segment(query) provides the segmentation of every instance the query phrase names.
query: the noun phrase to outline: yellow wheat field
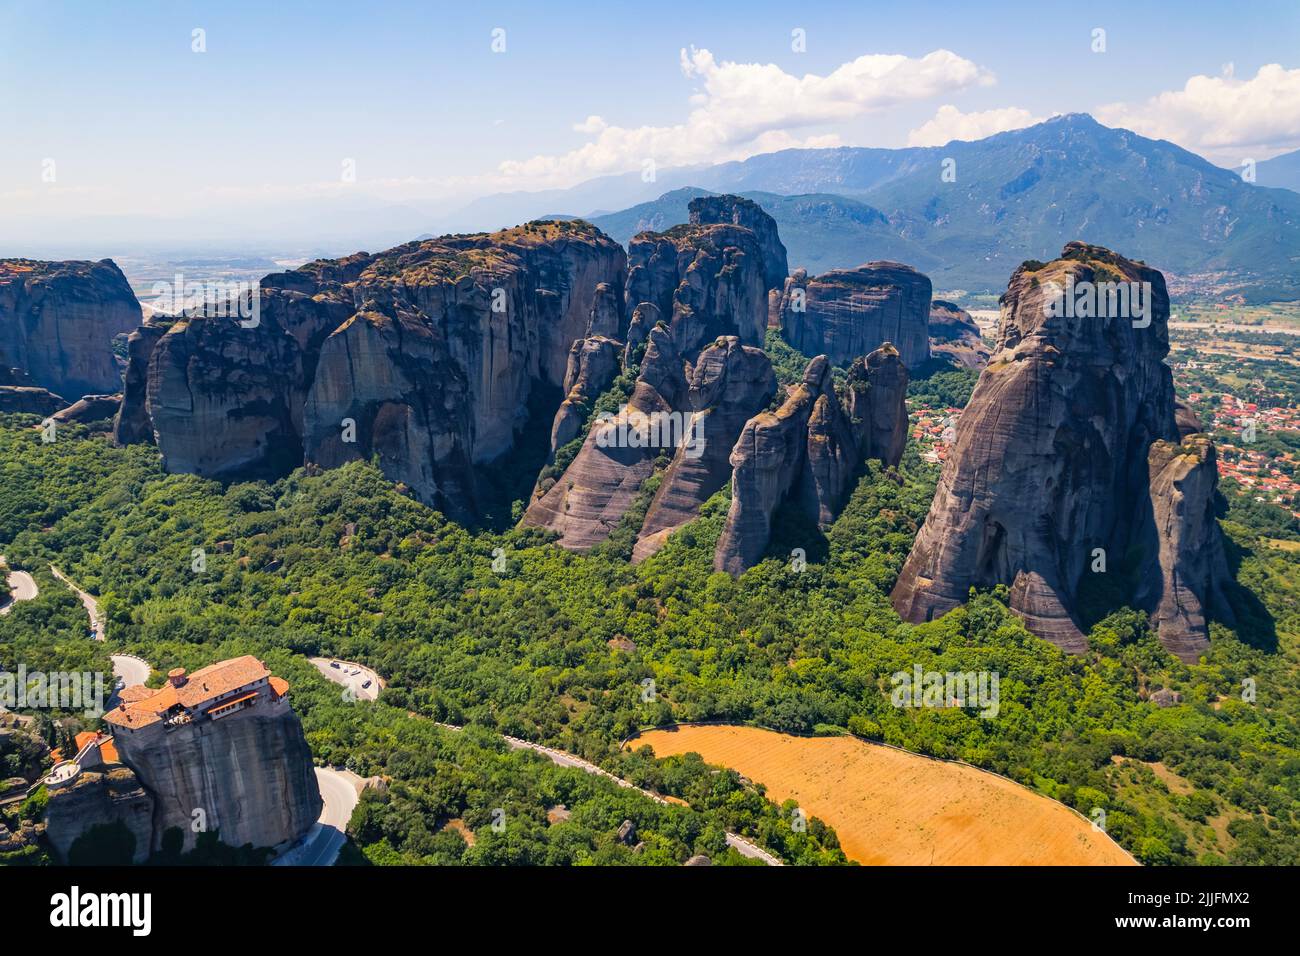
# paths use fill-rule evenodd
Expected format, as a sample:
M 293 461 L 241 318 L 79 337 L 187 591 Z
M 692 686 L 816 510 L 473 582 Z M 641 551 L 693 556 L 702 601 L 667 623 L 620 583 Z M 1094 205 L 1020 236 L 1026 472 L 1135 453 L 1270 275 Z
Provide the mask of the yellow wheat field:
M 835 829 L 848 858 L 869 865 L 1136 865 L 1118 845 L 1064 805 L 1003 778 L 958 764 L 939 761 L 846 737 L 797 737 L 746 726 L 688 726 L 648 732 L 628 743 L 632 749 L 648 744 L 659 757 L 696 751 L 706 762 L 729 767 L 766 787 L 769 798 L 779 803 L 792 797 L 809 816 L 817 816 Z

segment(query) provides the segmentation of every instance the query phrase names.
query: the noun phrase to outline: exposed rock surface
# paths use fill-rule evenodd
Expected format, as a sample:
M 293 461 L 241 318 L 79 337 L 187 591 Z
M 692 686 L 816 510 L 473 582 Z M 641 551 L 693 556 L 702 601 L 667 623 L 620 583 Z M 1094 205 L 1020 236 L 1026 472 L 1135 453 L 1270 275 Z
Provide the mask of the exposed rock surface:
M 0 386 L 0 413 L 24 413 L 48 416 L 58 410 L 67 406 L 67 402 L 60 396 L 44 388 L 29 386 Z
M 760 560 L 770 540 L 772 518 L 783 501 L 793 499 L 810 519 L 824 528 L 836 517 L 864 460 L 876 457 L 892 467 L 898 464 L 906 440 L 907 418 L 905 400 L 908 377 L 898 352 L 887 343 L 866 358 L 855 361 L 848 374 L 844 402 L 836 395 L 830 361 L 824 355 L 811 360 L 800 383 L 791 389 L 777 412 L 762 412 L 747 422 L 731 453 L 732 499 L 726 523 L 715 552 L 714 568 L 737 576 Z
M 781 325 L 786 341 L 806 355 L 826 355 L 833 365 L 842 366 L 890 341 L 895 346 L 907 368 L 916 368 L 929 358 L 930 279 L 907 265 L 881 261 L 811 277 L 800 268 L 785 283 L 780 306 Z
M 570 550 L 586 551 L 606 539 L 627 512 L 643 482 L 652 475 L 656 458 L 672 451 L 654 443 L 654 436 L 643 437 L 646 419 L 657 415 L 659 420 L 684 404 L 688 389 L 685 364 L 669 330 L 659 326 L 652 328 L 637 383 L 625 410 L 612 418 L 594 422 L 578 454 L 563 474 L 530 505 L 522 520 L 525 525 L 545 527 L 561 534 L 560 545 Z
M 74 781 L 63 788 L 51 791 L 46 813 L 46 837 L 62 861 L 67 862 L 69 851 L 78 838 L 95 826 L 121 823 L 135 839 L 133 862 L 139 863 L 148 858 L 154 846 L 153 827 L 154 799 L 142 786 L 135 773 L 125 766 L 114 766 L 103 771 L 83 771 Z
M 1214 445 L 1205 435 L 1193 435 L 1178 444 L 1161 440 L 1152 443 L 1148 453 L 1150 489 L 1147 520 L 1157 546 L 1148 553 L 1136 597 L 1139 606 L 1154 608 L 1152 617 L 1163 644 L 1181 660 L 1193 662 L 1209 647 L 1208 620 L 1211 615 L 1230 623 L 1235 619 L 1225 592 L 1232 582 L 1217 521 L 1217 469 Z
M 677 448 L 647 512 L 633 551 L 633 561 L 640 561 L 657 551 L 675 529 L 697 517 L 702 504 L 731 478 L 729 454 L 747 421 L 767 404 L 776 390 L 776 379 L 769 358 L 762 350 L 741 344 L 737 336 L 723 338 L 701 352 L 696 362 L 688 369 L 685 420 L 689 419 L 689 441 Z
M 648 302 L 658 310 L 658 318 L 668 322 L 679 350 L 689 356 L 719 336 L 736 335 L 743 344 L 762 347 L 767 321 L 767 290 L 762 249 L 754 232 L 743 226 L 729 224 L 684 224 L 662 233 L 642 233 L 633 238 L 629 246 L 625 301 L 629 306 Z
M 931 302 L 929 317 L 929 342 L 931 355 L 945 355 L 952 363 L 974 370 L 982 369 L 988 362 L 990 351 L 983 341 L 980 329 L 968 312 L 948 301 L 936 299 Z
M 127 366 L 124 374 L 122 400 L 114 422 L 113 441 L 121 445 L 154 442 L 152 425 L 147 408 L 147 393 L 150 357 L 158 341 L 167 330 L 164 324 L 148 323 L 134 330 L 127 338 Z
M 69 406 L 56 412 L 52 417 L 58 422 L 67 422 L 90 423 L 100 421 L 114 417 L 118 411 L 122 397 L 120 393 L 111 395 L 88 395 Z
M 1109 573 L 1115 573 L 1132 547 L 1146 558 L 1137 600 L 1155 614 L 1162 643 L 1184 657 L 1203 645 L 1207 634 L 1197 605 L 1214 593 L 1222 570 L 1216 558 L 1219 527 L 1206 512 L 1215 474 L 1212 451 L 1199 443 L 1173 454 L 1160 441 L 1178 442 L 1172 374 L 1163 361 L 1168 351 L 1168 297 L 1161 273 L 1099 247 L 1070 242 L 1059 259 L 1047 264 L 1027 263 L 1016 271 L 1003 298 L 997 346 L 957 427 L 956 439 L 930 510 L 892 593 L 893 603 L 904 619 L 921 623 L 965 602 L 970 588 L 1008 584 L 1011 604 L 1033 632 L 1071 652 L 1086 645 L 1077 615 L 1079 589 L 1099 547 L 1109 558 Z M 1107 304 L 1094 310 L 1051 308 L 1072 277 L 1080 290 L 1085 282 L 1149 282 L 1150 297 L 1145 318 Z M 1204 552 L 1194 562 L 1190 549 Z M 1154 519 L 1139 520 L 1154 509 Z
M 620 356 L 623 350 L 618 341 L 601 335 L 593 335 L 572 344 L 564 383 L 565 399 L 556 414 L 551 432 L 551 454 L 578 436 L 587 416 L 590 404 L 607 388 L 620 371 Z
M 0 259 L 0 367 L 15 367 L 26 371 L 34 384 L 65 395 L 114 392 L 121 387 L 121 370 L 112 350 L 114 336 L 130 332 L 141 323 L 141 309 L 125 277 L 111 260 L 46 262 L 26 259 Z
M 765 287 L 769 290 L 782 288 L 789 273 L 786 248 L 780 240 L 775 219 L 754 202 L 734 195 L 700 196 L 691 200 L 688 206 L 689 223 L 696 225 L 729 223 L 745 227 L 754 233 L 762 253 Z
M 407 483 L 422 500 L 460 516 L 474 510 L 472 465 L 493 460 L 511 449 L 535 382 L 561 388 L 571 345 L 592 327 L 622 335 L 625 331 L 621 300 L 626 258 L 621 247 L 584 222 L 538 222 L 499 232 L 409 243 L 376 255 L 361 253 L 339 260 L 323 260 L 262 280 L 256 326 L 206 312 L 178 319 L 150 350 L 143 334 L 131 363 L 145 363 L 145 428 L 139 412 L 138 388 L 129 383 L 119 430 L 124 441 L 141 440 L 152 430 L 168 469 L 222 478 L 280 475 L 306 461 L 326 466 L 377 454 L 389 478 Z
M 145 747 L 135 746 L 124 757 L 154 799 L 153 828 L 154 850 L 169 827 L 179 827 L 185 835 L 185 851 L 193 848 L 195 837 L 191 825 L 196 807 L 204 811 L 208 830 L 217 831 L 222 842 L 232 846 L 273 846 L 305 834 L 319 817 L 322 804 L 309 749 L 296 714 L 286 704 L 275 713 L 265 714 L 254 708 L 217 720 L 201 720 L 158 736 Z

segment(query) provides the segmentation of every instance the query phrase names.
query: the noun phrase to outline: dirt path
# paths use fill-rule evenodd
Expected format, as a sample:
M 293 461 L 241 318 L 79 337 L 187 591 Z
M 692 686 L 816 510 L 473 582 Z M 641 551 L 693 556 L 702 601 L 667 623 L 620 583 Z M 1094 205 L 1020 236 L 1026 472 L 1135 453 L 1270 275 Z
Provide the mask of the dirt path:
M 701 725 L 649 731 L 628 742 L 629 748 L 649 744 L 657 756 L 697 752 L 706 762 L 729 767 L 766 786 L 768 797 L 778 803 L 793 797 L 810 816 L 817 816 L 835 829 L 847 856 L 867 865 L 1136 865 L 1131 855 L 1068 807 L 1009 780 L 961 763 L 942 761 L 849 737 L 798 737 L 745 726 Z
M 96 599 L 80 588 L 53 565 L 49 567 L 53 575 L 61 581 L 79 597 L 88 614 L 95 641 L 104 641 L 106 637 L 106 628 Z

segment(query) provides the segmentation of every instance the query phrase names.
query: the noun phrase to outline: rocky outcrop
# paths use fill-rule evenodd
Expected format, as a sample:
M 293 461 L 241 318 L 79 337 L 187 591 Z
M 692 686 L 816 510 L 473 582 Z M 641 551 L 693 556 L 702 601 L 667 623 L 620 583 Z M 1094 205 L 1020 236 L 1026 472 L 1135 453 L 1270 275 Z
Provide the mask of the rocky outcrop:
M 983 341 L 980 329 L 968 312 L 948 301 L 935 299 L 931 303 L 929 318 L 929 344 L 931 354 L 944 357 L 953 364 L 974 370 L 982 369 L 987 364 L 990 352 Z
M 47 262 L 27 259 L 0 259 L 0 367 L 15 367 L 25 371 L 34 384 L 64 395 L 113 392 L 121 388 L 121 370 L 112 350 L 114 337 L 131 331 L 141 323 L 141 309 L 126 279 L 112 260 Z
M 755 202 L 735 195 L 700 196 L 691 200 L 688 206 L 689 224 L 702 225 L 729 223 L 747 228 L 755 234 L 762 256 L 765 287 L 769 290 L 782 288 L 789 273 L 786 248 L 780 240 L 776 221 Z
M 1214 472 L 1212 451 L 1200 443 L 1173 454 L 1162 442 L 1177 444 L 1179 437 L 1171 372 L 1163 361 L 1168 351 L 1168 297 L 1161 273 L 1099 247 L 1070 242 L 1055 262 L 1022 264 L 1004 293 L 996 348 L 957 427 L 956 439 L 930 510 L 892 593 L 893 604 L 906 621 L 925 622 L 963 603 L 972 587 L 1009 586 L 1011 606 L 1033 632 L 1071 652 L 1087 646 L 1077 614 L 1080 585 L 1102 551 L 1113 574 L 1130 552 L 1145 556 L 1136 601 L 1155 614 L 1164 645 L 1186 656 L 1207 637 L 1203 620 L 1195 607 L 1215 592 L 1222 570 L 1214 556 L 1219 529 L 1206 509 Z M 1103 283 L 1134 283 L 1139 297 L 1125 308 L 1116 293 L 1122 286 Z M 1190 547 L 1205 552 L 1202 561 L 1191 561 Z
M 149 363 L 155 346 L 167 329 L 164 324 L 150 323 L 141 326 L 129 335 L 127 341 L 127 366 L 124 374 L 122 400 L 114 422 L 113 439 L 116 444 L 123 445 L 155 442 L 147 405 Z
M 152 431 L 169 471 L 190 471 L 216 478 L 278 476 L 306 462 L 329 467 L 352 459 L 378 457 L 388 477 L 406 483 L 420 499 L 460 517 L 474 512 L 472 467 L 508 453 L 527 416 L 528 397 L 537 383 L 560 390 L 572 344 L 594 328 L 618 338 L 626 332 L 621 300 L 626 261 L 622 248 L 586 223 L 546 221 L 492 233 L 408 243 L 377 255 L 361 253 L 340 260 L 323 260 L 262 280 L 256 323 L 218 315 L 211 308 L 179 318 L 151 347 L 142 329 L 131 364 L 145 366 L 144 415 L 139 414 L 138 388 L 128 383 L 119 430 L 123 441 L 142 440 Z
M 591 403 L 607 388 L 620 371 L 620 356 L 623 350 L 620 342 L 604 336 L 595 335 L 574 342 L 569 354 L 569 363 L 564 382 L 565 399 L 556 414 L 551 431 L 551 455 L 578 436 L 589 412 Z
M 689 439 L 676 449 L 646 515 L 633 551 L 633 562 L 639 562 L 659 550 L 673 531 L 697 517 L 704 502 L 724 486 L 731 476 L 729 454 L 747 421 L 768 404 L 776 389 L 776 380 L 769 358 L 762 350 L 741 344 L 737 336 L 722 338 L 700 353 L 695 363 L 688 369 L 686 403 L 682 418 Z
M 664 233 L 641 233 L 631 240 L 628 253 L 628 272 L 625 299 L 629 310 L 641 303 L 650 303 L 670 326 L 679 351 L 690 356 L 711 341 L 722 336 L 737 336 L 742 344 L 762 347 L 767 317 L 767 290 L 762 249 L 753 230 L 732 224 L 691 224 L 677 226 Z
M 47 838 L 61 860 L 67 863 L 69 851 L 77 839 L 94 827 L 118 824 L 125 827 L 134 839 L 133 862 L 140 863 L 146 860 L 154 847 L 153 829 L 154 799 L 142 786 L 136 774 L 126 766 L 113 766 L 101 771 L 83 771 L 70 784 L 51 792 L 45 815 Z
M 60 396 L 47 389 L 29 386 L 0 386 L 0 413 L 23 413 L 47 416 L 67 406 L 67 402 Z
M 929 358 L 930 279 L 910 267 L 892 262 L 874 262 L 852 269 L 835 270 L 816 277 L 809 277 L 805 270 L 798 270 L 785 283 L 780 306 L 780 320 L 784 339 L 806 355 L 825 354 L 833 365 L 841 366 L 872 351 L 885 342 L 893 343 L 908 368 L 917 368 Z
M 1163 645 L 1183 661 L 1194 662 L 1209 647 L 1208 622 L 1211 615 L 1230 624 L 1236 620 L 1226 594 L 1232 582 L 1226 560 L 1221 533 L 1217 523 L 1217 465 L 1213 443 L 1205 435 L 1194 435 L 1179 442 L 1155 441 L 1148 451 L 1149 507 L 1144 509 L 1144 537 L 1156 543 L 1147 552 L 1147 562 L 1140 575 L 1135 600 L 1139 607 L 1153 608 L 1152 619 Z
M 51 416 L 56 421 L 62 423 L 73 422 L 85 424 L 101 421 L 114 417 L 119 410 L 122 394 L 112 395 L 88 395 Z
M 652 475 L 658 456 L 673 453 L 673 442 L 681 437 L 671 426 L 681 418 L 673 412 L 684 406 L 688 389 L 685 363 L 669 330 L 659 325 L 651 329 L 638 381 L 625 408 L 616 415 L 593 423 L 576 457 L 562 475 L 533 501 L 521 521 L 524 525 L 548 528 L 560 534 L 560 546 L 583 553 L 606 539 L 626 514 L 642 484 Z
M 809 519 L 824 529 L 837 517 L 865 460 L 875 458 L 896 467 L 906 441 L 907 417 L 905 401 L 908 376 L 897 350 L 887 343 L 864 359 L 857 359 L 848 373 L 843 401 L 836 393 L 831 365 L 825 355 L 811 360 L 800 383 L 791 389 L 778 411 L 761 413 L 747 422 L 729 457 L 732 468 L 732 500 L 724 528 L 715 552 L 714 568 L 737 576 L 760 560 L 769 543 L 773 516 L 785 500 L 793 500 Z
M 276 712 L 263 714 L 254 708 L 217 720 L 200 720 L 153 737 L 146 745 L 119 749 L 153 799 L 153 848 L 157 850 L 167 829 L 179 827 L 185 836 L 184 850 L 193 849 L 195 810 L 201 808 L 207 831 L 216 831 L 223 843 L 233 846 L 273 846 L 303 836 L 319 818 L 322 804 L 309 749 L 297 716 L 286 704 Z

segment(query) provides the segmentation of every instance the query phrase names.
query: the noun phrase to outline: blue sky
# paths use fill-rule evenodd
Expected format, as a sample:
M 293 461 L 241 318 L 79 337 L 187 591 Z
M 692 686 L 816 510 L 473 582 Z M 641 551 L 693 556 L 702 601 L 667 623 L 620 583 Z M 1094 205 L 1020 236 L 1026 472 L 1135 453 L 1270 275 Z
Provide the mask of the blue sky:
M 569 185 L 595 174 L 636 168 L 649 154 L 662 165 L 722 160 L 789 144 L 899 146 L 942 138 L 972 138 L 1062 112 L 1087 111 L 1151 135 L 1163 135 L 1226 165 L 1300 147 L 1300 3 L 1258 0 L 1242 3 L 1003 3 L 993 14 L 966 3 L 571 3 L 33 3 L 0 1 L 0 84 L 6 91 L 5 143 L 0 148 L 0 216 L 183 212 L 248 202 L 308 200 L 347 189 L 389 200 L 452 204 L 486 192 Z M 850 68 L 861 56 L 899 56 L 898 69 L 875 63 Z M 505 29 L 506 52 L 491 52 L 492 29 Z M 1106 53 L 1092 53 L 1092 30 L 1106 30 Z M 806 53 L 791 50 L 793 29 L 806 31 Z M 195 28 L 205 30 L 206 53 L 191 52 Z M 355 183 L 340 174 L 347 158 L 355 161 Z M 55 180 L 41 179 L 46 160 L 54 160 Z

